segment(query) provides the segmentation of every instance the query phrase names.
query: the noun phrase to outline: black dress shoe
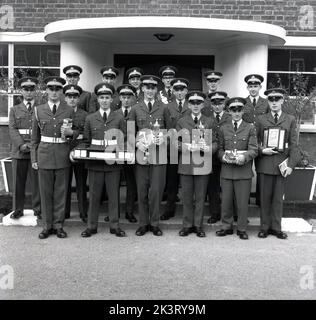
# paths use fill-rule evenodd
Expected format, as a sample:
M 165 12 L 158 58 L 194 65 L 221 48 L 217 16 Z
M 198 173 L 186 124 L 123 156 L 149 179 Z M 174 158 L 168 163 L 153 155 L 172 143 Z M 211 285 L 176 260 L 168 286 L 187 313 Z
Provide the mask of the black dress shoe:
M 210 217 L 207 221 L 208 224 L 214 224 L 219 221 L 220 221 L 220 218 L 214 217 Z
M 126 235 L 125 231 L 121 230 L 123 229 L 118 228 L 114 229 L 115 228 L 110 228 L 110 233 L 113 234 L 114 234 L 118 237 L 125 237 Z
M 201 228 L 197 228 L 196 236 L 197 235 L 199 237 L 206 237 L 204 230 Z
M 258 237 L 261 238 L 267 238 L 268 236 L 268 232 L 264 230 L 260 230 L 258 234 Z
M 49 230 L 49 234 L 52 235 L 56 235 L 57 233 L 57 229 L 52 228 L 50 229 Z
M 17 210 L 13 212 L 10 216 L 11 219 L 17 219 L 21 218 L 24 214 L 23 215 L 23 211 L 19 210 Z
M 105 216 L 104 220 L 105 222 L 109 222 L 109 216 Z
M 97 233 L 97 229 L 92 229 L 88 228 L 81 233 L 81 237 L 92 237 L 90 236 Z
M 240 239 L 244 240 L 248 240 L 249 238 L 247 233 L 245 232 L 247 231 L 241 231 L 237 230 L 237 234 L 240 238 Z
M 233 233 L 233 229 L 229 229 L 225 230 L 223 229 L 219 229 L 221 230 L 216 231 L 216 236 L 220 236 L 220 237 L 228 235 L 232 235 Z
M 83 217 L 81 217 L 82 222 L 87 223 L 87 217 L 85 216 Z
M 287 237 L 287 234 L 281 231 L 277 231 L 272 229 L 270 229 L 269 228 L 268 233 L 275 236 L 280 239 L 287 239 L 288 235 Z
M 138 228 L 135 233 L 137 236 L 141 236 L 145 235 L 148 230 L 148 226 L 142 226 Z
M 67 237 L 67 233 L 62 229 L 64 228 L 60 228 L 58 229 L 57 230 L 57 237 L 60 238 L 66 238 Z
M 159 227 L 152 227 L 152 230 L 151 230 L 154 235 L 157 236 L 162 236 L 163 234 L 163 233 Z
M 160 220 L 168 220 L 173 217 L 175 216 L 175 214 L 171 212 L 170 213 L 168 212 L 164 213 L 160 218 Z
M 137 221 L 137 220 L 133 213 L 127 213 L 126 212 L 125 217 L 130 223 L 136 223 Z
M 190 229 L 190 233 L 197 233 L 197 227 L 196 226 L 192 226 Z
M 191 232 L 190 228 L 182 228 L 179 232 L 179 236 L 185 237 L 183 236 L 188 236 Z
M 43 229 L 39 235 L 39 239 L 45 239 L 49 237 L 50 234 L 51 236 L 50 230 L 47 229 Z
M 34 210 L 34 216 L 38 217 L 36 218 L 40 220 L 42 219 L 41 212 L 36 210 Z

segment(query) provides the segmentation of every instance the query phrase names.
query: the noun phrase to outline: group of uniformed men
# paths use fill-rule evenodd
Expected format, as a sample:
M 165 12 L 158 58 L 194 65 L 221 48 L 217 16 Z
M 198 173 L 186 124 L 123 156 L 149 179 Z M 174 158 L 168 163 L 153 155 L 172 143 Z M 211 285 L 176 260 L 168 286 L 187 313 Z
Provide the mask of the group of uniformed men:
M 227 93 L 217 89 L 223 74 L 215 71 L 206 72 L 205 76 L 209 89 L 207 93 L 195 90 L 189 91 L 189 83 L 187 79 L 177 77 L 177 69 L 172 66 L 163 66 L 159 71 L 160 78 L 153 75 L 144 75 L 140 67 L 129 68 L 126 73 L 129 83 L 121 85 L 115 90 L 115 81 L 119 71 L 114 67 L 106 66 L 101 69 L 102 82 L 96 85 L 92 94 L 83 90 L 78 84 L 82 70 L 79 66 L 71 65 L 63 69 L 66 79 L 59 77 L 49 77 L 45 79 L 48 102 L 39 106 L 35 102 L 35 90 L 38 83 L 36 78 L 28 77 L 20 79 L 19 84 L 24 101 L 11 109 L 9 128 L 12 146 L 13 170 L 13 212 L 10 218 L 17 219 L 23 216 L 26 177 L 30 170 L 32 190 L 32 207 L 44 227 L 38 238 L 44 239 L 53 234 L 60 238 L 68 237 L 63 228 L 65 218 L 70 217 L 71 201 L 71 180 L 74 172 L 80 217 L 88 225 L 80 236 L 87 237 L 97 233 L 100 205 L 106 191 L 108 198 L 108 218 L 111 234 L 121 237 L 126 235 L 119 225 L 120 209 L 120 180 L 125 175 L 127 191 L 125 217 L 132 223 L 137 222 L 134 212 L 134 204 L 138 200 L 139 226 L 135 234 L 141 236 L 150 231 L 157 236 L 164 234 L 159 226 L 159 220 L 168 220 L 174 216 L 180 180 L 182 189 L 183 225 L 178 235 L 186 236 L 193 232 L 199 237 L 205 237 L 203 226 L 203 213 L 206 194 L 209 200 L 210 216 L 208 223 L 222 222 L 222 228 L 216 232 L 217 237 L 233 234 L 234 211 L 237 213 L 237 235 L 242 239 L 248 239 L 247 228 L 248 203 L 250 195 L 254 158 L 257 175 L 257 200 L 260 205 L 261 225 L 258 237 L 265 238 L 270 234 L 284 240 L 288 237 L 281 229 L 281 220 L 285 177 L 291 174 L 299 158 L 296 145 L 295 118 L 281 110 L 286 91 L 279 88 L 270 89 L 264 92 L 268 99 L 259 96 L 263 76 L 253 73 L 244 78 L 250 95 L 245 99 L 241 97 L 228 98 Z M 136 144 L 136 152 L 143 154 L 135 164 L 109 164 L 101 160 L 74 161 L 71 150 L 83 142 L 96 148 L 104 149 L 107 133 L 110 129 L 119 129 L 125 135 L 115 143 L 125 146 L 132 141 Z M 285 149 L 282 153 L 264 146 L 264 130 L 270 127 L 280 127 L 285 129 Z M 141 132 L 152 129 L 158 122 L 159 130 L 166 129 L 173 133 L 186 132 L 175 140 L 159 134 L 154 136 L 149 142 Z M 160 217 L 160 205 L 165 190 L 167 197 L 166 210 Z M 195 139 L 193 131 L 202 132 L 211 131 L 211 136 Z M 278 165 L 288 157 L 288 167 L 282 176 Z M 167 146 L 167 157 L 160 157 L 159 150 Z M 158 92 L 157 87 L 161 79 L 165 88 Z M 171 161 L 172 153 L 179 156 L 179 162 Z M 72 119 L 72 126 L 65 126 L 65 119 Z M 89 189 L 89 205 L 87 199 L 87 176 Z M 203 161 L 198 164 L 193 160 L 201 157 Z

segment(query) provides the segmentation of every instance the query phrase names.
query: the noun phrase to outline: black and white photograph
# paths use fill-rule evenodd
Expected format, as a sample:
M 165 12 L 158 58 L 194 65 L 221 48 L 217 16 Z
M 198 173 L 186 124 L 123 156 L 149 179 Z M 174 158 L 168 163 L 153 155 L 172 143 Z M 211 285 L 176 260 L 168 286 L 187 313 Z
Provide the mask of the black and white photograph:
M 67 317 L 75 317 L 70 311 L 98 319 L 209 318 L 219 302 L 246 301 L 312 301 L 316 298 L 316 2 L 310 0 L 57 0 L 1 0 L 0 6 L 0 307 L 29 317 L 42 302 L 43 312 L 64 307 Z M 19 305 L 22 300 L 31 304 Z

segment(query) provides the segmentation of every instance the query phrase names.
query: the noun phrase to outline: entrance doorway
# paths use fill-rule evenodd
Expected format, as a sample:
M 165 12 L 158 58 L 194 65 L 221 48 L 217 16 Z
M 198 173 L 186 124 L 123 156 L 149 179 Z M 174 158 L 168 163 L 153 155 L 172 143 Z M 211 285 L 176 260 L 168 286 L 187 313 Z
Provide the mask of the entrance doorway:
M 207 70 L 213 70 L 214 68 L 215 57 L 212 55 L 207 56 L 195 55 L 185 56 L 187 55 L 152 55 L 130 54 L 132 55 L 124 54 L 116 54 L 114 57 L 114 66 L 120 69 L 124 78 L 120 79 L 126 84 L 128 81 L 125 74 L 126 70 L 131 67 L 139 67 L 143 69 L 145 74 L 149 74 L 158 75 L 158 72 L 161 66 L 168 65 L 175 66 L 178 70 L 177 77 L 187 78 L 190 82 L 189 90 L 199 90 L 206 91 L 205 83 L 203 83 L 203 73 Z

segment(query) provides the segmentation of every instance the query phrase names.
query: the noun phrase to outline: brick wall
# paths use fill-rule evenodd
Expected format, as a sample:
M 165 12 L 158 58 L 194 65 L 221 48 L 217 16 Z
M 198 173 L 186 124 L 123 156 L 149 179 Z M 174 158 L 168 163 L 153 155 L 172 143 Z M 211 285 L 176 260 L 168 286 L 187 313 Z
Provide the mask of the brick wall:
M 47 0 L 35 0 L 31 1 L 21 0 L 3 0 L 2 5 L 7 4 L 13 6 L 15 20 L 14 29 L 9 31 L 25 31 L 42 32 L 45 25 L 51 22 L 64 19 L 96 17 L 119 16 L 150 15 L 206 17 L 251 20 L 275 24 L 284 27 L 287 31 L 288 35 L 316 35 L 316 19 L 314 19 L 314 12 L 316 15 L 316 1 L 312 0 L 249 0 L 245 1 L 235 0 L 101 0 L 74 0 L 72 1 L 60 0 L 51 1 Z M 310 5 L 309 12 L 310 22 L 306 28 L 306 20 L 302 19 L 302 15 L 308 17 L 307 11 L 302 10 Z

